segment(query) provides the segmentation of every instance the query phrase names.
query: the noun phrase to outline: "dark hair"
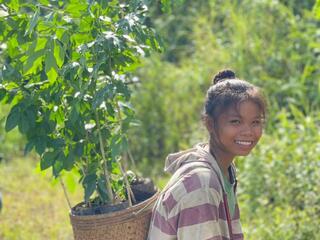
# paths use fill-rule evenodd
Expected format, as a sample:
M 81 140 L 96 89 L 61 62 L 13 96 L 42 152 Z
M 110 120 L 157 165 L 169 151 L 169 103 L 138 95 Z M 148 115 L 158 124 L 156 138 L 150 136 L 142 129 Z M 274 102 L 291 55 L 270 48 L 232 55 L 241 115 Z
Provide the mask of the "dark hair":
M 235 73 L 231 70 L 227 69 L 219 72 L 215 75 L 212 81 L 213 85 L 208 89 L 204 109 L 204 116 L 210 116 L 213 120 L 217 120 L 219 115 L 228 108 L 233 106 L 237 108 L 238 104 L 246 100 L 250 100 L 257 104 L 260 109 L 262 114 L 262 118 L 265 118 L 267 105 L 265 98 L 259 88 L 251 84 L 246 81 L 236 78 Z

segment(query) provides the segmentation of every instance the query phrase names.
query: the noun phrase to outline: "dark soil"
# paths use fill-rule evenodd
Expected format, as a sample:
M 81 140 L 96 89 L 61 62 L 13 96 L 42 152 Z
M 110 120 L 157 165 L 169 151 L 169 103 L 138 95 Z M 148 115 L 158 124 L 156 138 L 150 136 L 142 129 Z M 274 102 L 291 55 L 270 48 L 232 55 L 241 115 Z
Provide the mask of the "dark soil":
M 119 211 L 128 207 L 129 206 L 128 201 L 127 201 L 112 205 L 107 205 L 90 206 L 92 207 L 86 206 L 87 205 L 83 202 L 82 202 L 73 207 L 72 210 L 71 209 L 73 215 L 81 216 L 92 215 L 103 214 L 112 212 Z
M 71 209 L 73 215 L 81 216 L 88 215 L 93 215 L 109 213 L 117 211 L 119 211 L 128 207 L 129 205 L 128 201 L 126 201 L 113 205 L 102 205 L 87 207 L 83 202 L 78 204 L 74 207 Z M 131 188 L 136 200 L 136 204 L 146 200 L 155 194 L 157 190 L 153 183 L 151 179 L 147 178 L 138 178 L 133 182 L 131 184 Z
M 149 198 L 155 194 L 157 190 L 153 182 L 150 178 L 138 178 L 137 180 L 131 183 L 131 188 L 137 202 L 138 203 L 143 201 Z

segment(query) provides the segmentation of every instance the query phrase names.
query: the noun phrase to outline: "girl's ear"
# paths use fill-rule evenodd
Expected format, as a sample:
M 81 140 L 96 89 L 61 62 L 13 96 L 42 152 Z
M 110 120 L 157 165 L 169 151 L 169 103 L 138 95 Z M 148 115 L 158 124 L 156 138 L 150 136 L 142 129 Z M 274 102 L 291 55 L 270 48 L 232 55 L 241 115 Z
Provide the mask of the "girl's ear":
M 207 129 L 210 134 L 213 134 L 214 132 L 214 122 L 212 118 L 208 116 L 206 116 L 205 119 L 205 124 Z

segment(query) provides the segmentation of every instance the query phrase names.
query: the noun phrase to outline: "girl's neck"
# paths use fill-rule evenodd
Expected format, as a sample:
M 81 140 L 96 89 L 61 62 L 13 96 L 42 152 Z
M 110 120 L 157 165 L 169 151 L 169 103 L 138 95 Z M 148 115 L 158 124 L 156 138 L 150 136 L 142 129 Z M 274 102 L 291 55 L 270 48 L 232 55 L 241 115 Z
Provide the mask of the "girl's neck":
M 210 138 L 209 144 L 210 152 L 216 160 L 223 174 L 229 179 L 229 174 L 228 169 L 232 162 L 234 158 L 235 157 L 229 154 L 225 151 L 222 150 L 224 149 L 219 148 L 218 144 L 216 143 Z

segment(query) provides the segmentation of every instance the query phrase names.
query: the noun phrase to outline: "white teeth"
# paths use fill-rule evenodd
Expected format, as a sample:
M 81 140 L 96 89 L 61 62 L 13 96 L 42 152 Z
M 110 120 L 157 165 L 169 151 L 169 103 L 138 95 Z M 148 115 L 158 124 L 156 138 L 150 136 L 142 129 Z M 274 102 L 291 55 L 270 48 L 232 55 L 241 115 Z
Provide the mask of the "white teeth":
M 237 144 L 244 145 L 248 146 L 252 144 L 252 142 L 250 141 L 236 141 Z

